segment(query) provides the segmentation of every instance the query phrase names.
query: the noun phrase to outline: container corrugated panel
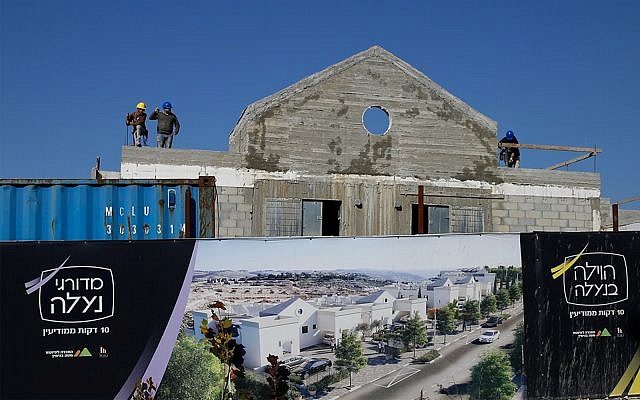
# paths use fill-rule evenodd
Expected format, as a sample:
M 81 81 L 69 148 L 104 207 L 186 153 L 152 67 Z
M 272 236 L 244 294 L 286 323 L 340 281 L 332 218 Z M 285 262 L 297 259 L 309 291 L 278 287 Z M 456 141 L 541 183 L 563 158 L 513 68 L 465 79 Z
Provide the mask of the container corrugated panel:
M 163 182 L 159 181 L 139 183 L 134 181 L 120 180 L 103 183 L 89 180 L 67 181 L 16 181 L 0 181 L 0 240 L 126 240 L 167 239 L 197 236 L 199 216 L 198 201 L 199 188 L 197 184 Z

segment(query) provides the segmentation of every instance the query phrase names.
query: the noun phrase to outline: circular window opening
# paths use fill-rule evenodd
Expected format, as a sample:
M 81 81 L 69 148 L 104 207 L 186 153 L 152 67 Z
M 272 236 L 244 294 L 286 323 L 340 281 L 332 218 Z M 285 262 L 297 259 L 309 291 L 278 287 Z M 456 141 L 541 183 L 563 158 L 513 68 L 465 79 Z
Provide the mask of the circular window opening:
M 303 308 L 302 310 L 301 308 L 297 310 L 297 313 L 300 315 L 304 314 L 303 313 Z
M 376 135 L 383 135 L 387 133 L 391 126 L 391 119 L 389 113 L 384 108 L 380 106 L 375 105 L 369 107 L 364 110 L 362 117 L 362 122 L 365 129 L 368 133 Z

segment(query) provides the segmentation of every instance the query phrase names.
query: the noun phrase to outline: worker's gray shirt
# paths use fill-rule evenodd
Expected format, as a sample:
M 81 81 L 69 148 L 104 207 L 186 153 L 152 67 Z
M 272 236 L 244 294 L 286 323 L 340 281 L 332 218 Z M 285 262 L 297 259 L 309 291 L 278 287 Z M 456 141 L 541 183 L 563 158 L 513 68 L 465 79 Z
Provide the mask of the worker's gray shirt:
M 175 128 L 175 134 L 179 133 L 180 127 L 179 121 L 174 113 L 165 114 L 164 112 L 157 112 L 154 110 L 149 117 L 150 120 L 158 120 L 157 129 L 158 133 L 166 134 L 170 134 L 174 133 L 174 126 Z

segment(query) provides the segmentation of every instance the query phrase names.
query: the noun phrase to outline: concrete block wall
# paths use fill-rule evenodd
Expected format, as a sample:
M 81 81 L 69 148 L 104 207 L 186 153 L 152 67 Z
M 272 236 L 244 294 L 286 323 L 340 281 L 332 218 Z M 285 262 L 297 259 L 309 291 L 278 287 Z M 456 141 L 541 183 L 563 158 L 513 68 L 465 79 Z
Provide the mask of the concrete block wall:
M 218 205 L 216 219 L 218 237 L 247 237 L 252 236 L 252 216 L 253 212 L 252 205 L 253 190 L 251 188 L 231 187 L 219 187 L 217 188 L 218 194 Z
M 594 226 L 593 199 L 562 197 L 525 196 L 505 195 L 503 200 L 493 200 L 492 205 L 492 223 L 494 232 L 520 232 L 543 231 L 592 231 Z
M 317 181 L 263 181 L 255 188 L 227 187 L 218 187 L 217 233 L 219 237 L 284 236 L 299 235 L 301 227 L 301 199 L 331 199 L 342 201 L 340 235 L 359 236 L 411 233 L 411 205 L 417 203 L 415 185 L 391 185 L 356 182 L 349 184 L 324 179 Z M 462 226 L 466 232 L 592 231 L 600 228 L 600 198 L 558 197 L 511 195 L 489 196 L 482 198 L 469 197 L 468 190 L 448 188 L 440 189 L 446 196 L 431 188 L 424 202 L 428 205 L 444 205 L 450 207 L 451 232 L 458 232 Z M 354 198 L 362 199 L 363 208 L 353 207 Z M 396 201 L 402 205 L 400 210 L 393 208 Z

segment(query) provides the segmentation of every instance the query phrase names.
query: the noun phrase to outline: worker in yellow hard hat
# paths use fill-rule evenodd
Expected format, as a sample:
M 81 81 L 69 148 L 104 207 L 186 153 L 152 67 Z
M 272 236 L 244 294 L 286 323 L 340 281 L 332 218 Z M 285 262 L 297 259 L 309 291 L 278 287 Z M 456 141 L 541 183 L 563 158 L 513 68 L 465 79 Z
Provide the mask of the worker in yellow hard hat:
M 137 110 L 135 112 L 126 114 L 126 119 L 125 121 L 127 126 L 134 126 L 133 135 L 133 145 L 139 147 L 147 145 L 147 141 L 148 133 L 145 123 L 147 115 L 145 111 L 146 109 L 146 104 L 143 102 L 139 102 L 136 106 Z

